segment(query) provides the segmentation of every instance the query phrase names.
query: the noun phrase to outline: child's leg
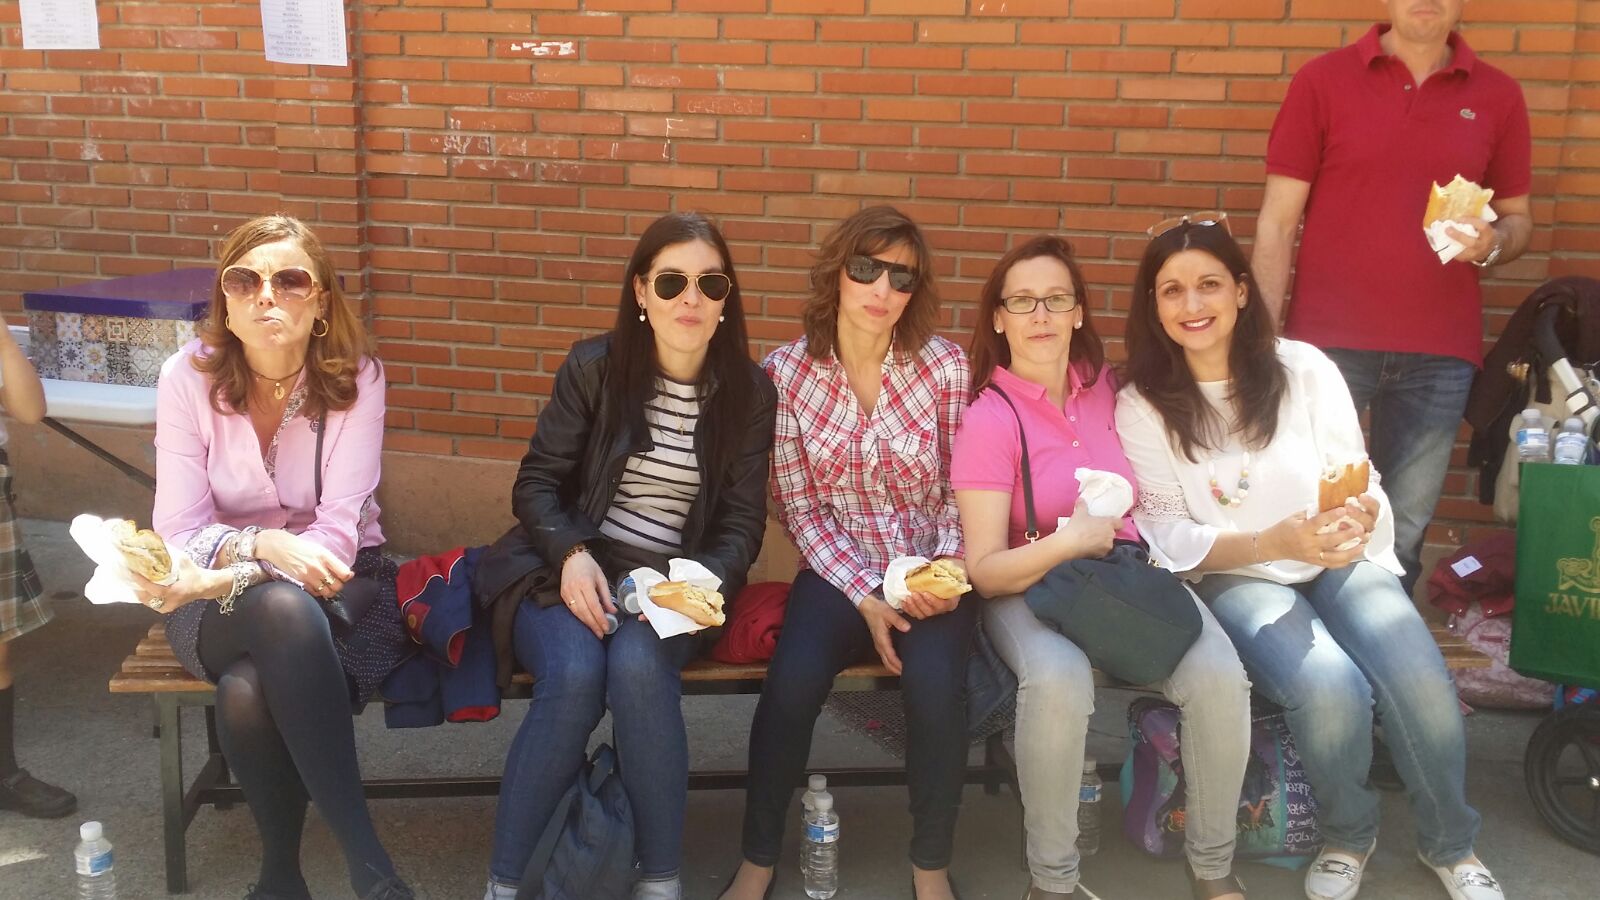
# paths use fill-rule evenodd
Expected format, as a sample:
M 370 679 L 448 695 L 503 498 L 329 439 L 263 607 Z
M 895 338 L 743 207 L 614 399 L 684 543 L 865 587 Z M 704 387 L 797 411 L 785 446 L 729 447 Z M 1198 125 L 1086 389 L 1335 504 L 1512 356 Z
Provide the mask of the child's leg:
M 56 818 L 70 814 L 78 808 L 76 798 L 71 793 L 38 780 L 19 767 L 15 757 L 14 742 L 14 717 L 15 691 L 9 657 L 9 642 L 0 642 L 0 810 L 11 809 L 33 818 Z

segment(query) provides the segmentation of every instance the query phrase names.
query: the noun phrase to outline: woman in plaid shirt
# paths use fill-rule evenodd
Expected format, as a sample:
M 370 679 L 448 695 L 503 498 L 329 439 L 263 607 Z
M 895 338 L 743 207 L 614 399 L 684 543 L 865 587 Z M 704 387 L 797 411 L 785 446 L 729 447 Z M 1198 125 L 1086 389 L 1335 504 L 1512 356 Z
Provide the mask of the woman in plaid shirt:
M 965 765 L 964 673 L 980 601 L 972 592 L 953 602 L 914 593 L 897 612 L 881 596 L 883 572 L 896 557 L 961 558 L 961 533 L 950 483 L 951 444 L 969 393 L 969 366 L 960 347 L 933 334 L 939 312 L 928 247 L 917 225 L 892 207 L 877 205 L 844 220 L 825 241 L 811 273 L 811 295 L 804 312 L 805 336 L 773 352 L 763 364 L 779 391 L 772 482 L 780 519 L 806 562 L 793 584 L 783 627 L 752 727 L 741 867 L 723 896 L 727 900 L 756 900 L 769 895 L 791 799 L 807 761 L 814 724 L 837 673 L 875 652 L 886 668 L 900 676 L 908 729 L 907 769 L 914 828 L 910 851 L 915 897 L 942 900 L 955 896 L 947 876 Z

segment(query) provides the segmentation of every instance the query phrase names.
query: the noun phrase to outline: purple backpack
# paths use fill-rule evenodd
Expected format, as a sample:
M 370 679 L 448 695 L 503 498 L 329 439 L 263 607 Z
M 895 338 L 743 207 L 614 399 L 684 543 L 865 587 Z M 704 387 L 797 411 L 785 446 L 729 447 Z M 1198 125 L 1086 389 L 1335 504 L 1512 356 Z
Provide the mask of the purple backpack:
M 1322 844 L 1316 821 L 1317 807 L 1287 726 L 1281 714 L 1252 716 L 1251 750 L 1238 809 L 1238 842 L 1235 857 L 1261 860 L 1290 867 L 1303 866 Z M 1130 749 L 1123 767 L 1120 782 L 1124 809 L 1123 828 L 1125 836 L 1138 847 L 1156 856 L 1177 857 L 1182 854 L 1185 835 L 1186 793 L 1180 749 L 1180 711 L 1167 701 L 1140 697 L 1129 706 Z

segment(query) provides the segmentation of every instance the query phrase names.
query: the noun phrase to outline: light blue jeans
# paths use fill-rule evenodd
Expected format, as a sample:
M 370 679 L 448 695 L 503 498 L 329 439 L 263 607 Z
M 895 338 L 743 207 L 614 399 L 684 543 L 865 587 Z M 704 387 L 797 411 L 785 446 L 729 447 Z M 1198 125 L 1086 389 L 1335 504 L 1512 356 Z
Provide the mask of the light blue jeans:
M 1089 660 L 1077 644 L 1040 622 L 1018 594 L 986 602 L 982 624 L 997 652 L 1018 676 L 1016 758 L 1023 805 L 1028 863 L 1034 885 L 1046 890 L 1071 893 L 1079 881 L 1078 795 L 1087 728 L 1094 705 L 1093 673 Z M 1249 752 L 1250 686 L 1237 654 L 1216 619 L 1199 602 L 1203 621 L 1203 632 L 1160 689 L 1181 711 L 1182 734 L 1181 751 L 1187 785 L 1186 852 L 1191 865 L 1201 879 L 1225 878 L 1230 872 L 1236 837 L 1237 810 Z
M 1218 574 L 1204 576 L 1195 587 L 1230 636 L 1258 692 L 1283 708 L 1319 807 L 1318 823 L 1328 847 L 1364 855 L 1377 837 L 1379 813 L 1378 796 L 1368 783 L 1374 713 L 1391 750 L 1417 823 L 1419 852 L 1431 865 L 1452 865 L 1471 855 L 1481 819 L 1465 800 L 1466 737 L 1456 694 L 1443 658 L 1427 627 L 1393 574 L 1371 562 L 1361 561 L 1300 584 L 1285 585 L 1246 576 Z
M 1429 354 L 1329 349 L 1325 351 L 1342 371 L 1358 413 L 1369 409 L 1370 454 L 1395 515 L 1395 551 L 1406 574 L 1400 581 L 1408 597 L 1422 574 L 1420 559 L 1422 545 L 1442 489 L 1476 369 L 1472 364 L 1459 358 Z

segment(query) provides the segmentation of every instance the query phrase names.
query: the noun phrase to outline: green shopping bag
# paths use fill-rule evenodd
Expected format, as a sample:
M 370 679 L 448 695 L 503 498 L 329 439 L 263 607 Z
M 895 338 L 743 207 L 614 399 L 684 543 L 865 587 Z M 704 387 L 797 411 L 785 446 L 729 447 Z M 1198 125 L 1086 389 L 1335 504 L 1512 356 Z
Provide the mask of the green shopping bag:
M 1529 463 L 1523 465 L 1517 535 L 1516 600 L 1509 660 L 1512 668 L 1526 675 L 1566 684 L 1600 685 L 1600 466 Z

